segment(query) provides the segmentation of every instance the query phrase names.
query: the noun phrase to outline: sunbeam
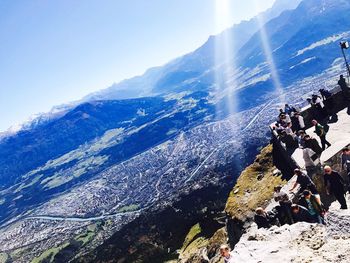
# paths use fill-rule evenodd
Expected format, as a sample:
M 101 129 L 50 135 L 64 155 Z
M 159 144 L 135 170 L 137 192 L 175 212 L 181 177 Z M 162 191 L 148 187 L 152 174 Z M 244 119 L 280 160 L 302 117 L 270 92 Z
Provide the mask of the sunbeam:
M 231 30 L 227 29 L 216 37 L 215 46 L 215 83 L 217 100 L 224 100 L 217 109 L 217 113 L 227 112 L 230 116 L 237 111 L 237 102 L 234 93 L 235 87 L 237 86 L 235 78 L 236 70 L 234 59 L 234 42 Z M 219 31 L 226 27 L 232 20 L 232 8 L 230 0 L 216 0 L 216 29 Z
M 260 36 L 263 47 L 263 49 L 267 64 L 268 64 L 275 90 L 276 94 L 276 96 L 280 98 L 279 102 L 281 103 L 285 103 L 284 89 L 280 80 L 280 77 L 278 73 L 271 48 L 270 42 L 266 30 L 264 18 L 261 14 L 257 14 L 257 20 L 259 25 L 260 31 Z M 261 1 L 255 0 L 254 2 L 256 10 L 260 10 L 259 6 L 260 2 Z

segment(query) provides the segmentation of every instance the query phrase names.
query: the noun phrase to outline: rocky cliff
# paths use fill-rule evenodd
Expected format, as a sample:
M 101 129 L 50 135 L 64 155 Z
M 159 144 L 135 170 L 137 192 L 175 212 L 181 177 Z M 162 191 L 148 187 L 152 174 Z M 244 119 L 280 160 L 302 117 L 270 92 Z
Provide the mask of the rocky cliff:
M 278 155 L 274 150 L 271 144 L 262 149 L 260 154 L 256 157 L 255 161 L 242 172 L 235 186 L 230 193 L 225 208 L 225 227 L 218 229 L 212 237 L 206 237 L 201 234 L 200 224 L 194 225 L 191 229 L 186 238 L 182 248 L 180 251 L 179 262 L 183 263 L 206 262 L 215 263 L 220 262 L 219 249 L 221 244 L 229 242 L 232 247 L 239 241 L 242 235 L 251 225 L 255 208 L 259 206 L 267 206 L 273 195 L 273 185 L 282 184 L 286 182 L 282 177 L 282 175 L 276 167 L 274 163 Z
M 330 208 L 329 212 L 326 217 L 328 227 L 317 224 L 299 223 L 292 225 L 285 225 L 281 227 L 273 227 L 270 229 L 258 229 L 254 227 L 250 228 L 249 232 L 243 235 L 240 241 L 236 246 L 234 251 L 234 255 L 236 262 L 248 262 L 252 263 L 261 262 L 267 263 L 282 262 L 313 262 L 317 263 L 330 262 L 344 263 L 350 261 L 350 257 L 348 250 L 350 243 L 350 224 L 349 220 L 350 210 L 340 210 L 339 205 L 334 203 Z
M 220 244 L 228 243 L 233 248 L 233 256 L 234 262 L 264 263 L 275 262 L 349 262 L 350 258 L 347 252 L 350 241 L 350 233 L 349 210 L 341 210 L 339 205 L 332 196 L 326 195 L 321 166 L 311 176 L 320 194 L 322 202 L 328 210 L 325 217 L 326 225 L 299 223 L 291 225 L 275 226 L 269 229 L 257 229 L 256 224 L 252 222 L 255 208 L 264 207 L 269 210 L 278 204 L 272 200 L 273 187 L 279 184 L 285 185 L 283 190 L 287 193 L 294 183 L 295 179 L 290 171 L 295 167 L 303 167 L 302 161 L 298 159 L 299 149 L 291 156 L 287 156 L 283 145 L 277 140 L 273 140 L 275 144 L 265 147 L 257 157 L 254 163 L 248 167 L 242 172 L 228 198 L 225 209 L 226 215 L 226 223 L 224 228 L 219 229 L 213 237 L 203 240 L 197 234 L 190 245 L 189 239 L 194 236 L 189 233 L 184 244 L 185 248 L 180 251 L 179 263 L 208 262 L 212 263 L 221 262 L 219 251 Z M 341 149 L 349 143 L 349 136 L 350 132 L 346 124 L 349 120 L 349 116 L 345 113 L 343 101 L 337 99 L 338 93 L 333 97 L 341 110 L 337 112 L 339 119 L 336 123 L 330 123 L 330 130 L 327 136 L 334 145 L 323 152 L 321 157 L 322 165 L 328 165 L 341 172 L 340 161 Z M 310 128 L 306 133 L 311 134 L 314 128 Z M 347 196 L 347 202 L 350 202 L 350 196 Z M 196 230 L 196 225 L 190 231 Z
M 271 201 L 274 185 L 287 183 L 283 179 L 273 163 L 273 154 L 272 146 L 270 145 L 263 149 L 256 159 L 254 163 L 245 169 L 240 176 L 227 201 L 226 208 L 226 226 L 221 228 L 211 237 L 204 238 L 201 234 L 200 225 L 194 225 L 188 234 L 181 250 L 178 262 L 185 263 L 199 263 L 208 262 L 212 263 L 223 262 L 219 254 L 219 248 L 221 244 L 228 243 L 234 248 L 233 252 L 236 262 L 262 263 L 287 262 L 349 262 L 350 256 L 347 252 L 350 242 L 350 210 L 340 210 L 338 203 L 332 203 L 326 216 L 327 226 L 317 224 L 299 223 L 293 225 L 275 226 L 269 229 L 258 229 L 252 220 L 255 208 L 259 206 L 267 207 Z M 339 160 L 339 154 L 331 158 Z M 321 185 L 321 180 L 316 180 L 317 185 Z M 332 200 L 326 198 L 325 200 L 330 203 Z M 349 195 L 346 199 L 350 202 Z M 288 184 L 292 184 L 292 179 Z

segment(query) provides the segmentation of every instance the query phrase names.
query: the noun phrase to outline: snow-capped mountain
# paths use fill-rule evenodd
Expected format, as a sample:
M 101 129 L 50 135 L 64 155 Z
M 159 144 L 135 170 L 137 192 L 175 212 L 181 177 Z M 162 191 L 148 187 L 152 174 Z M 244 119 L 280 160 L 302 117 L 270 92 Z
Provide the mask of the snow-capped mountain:
M 228 30 L 231 37 L 235 43 L 235 49 L 239 50 L 259 29 L 262 26 L 256 17 L 232 26 L 232 28 L 226 30 L 222 33 L 216 36 L 210 36 L 206 43 L 193 52 L 182 57 L 178 58 L 163 66 L 150 69 L 146 71 L 143 75 L 117 83 L 106 89 L 86 96 L 83 100 L 120 99 L 166 94 L 174 91 L 185 90 L 200 90 L 208 88 L 207 83 L 201 84 L 195 83 L 189 84 L 188 79 L 199 80 L 203 74 L 209 70 L 213 70 L 215 66 L 215 45 L 223 39 Z M 266 22 L 277 17 L 286 10 L 291 10 L 297 7 L 301 0 L 277 0 L 271 9 L 259 14 Z
M 213 36 L 200 48 L 161 67 L 150 69 L 143 75 L 117 84 L 110 88 L 88 96 L 82 101 L 40 116 L 16 133 L 2 138 L 0 144 L 0 249 L 16 262 L 30 262 L 34 258 L 59 262 L 68 262 L 74 259 L 82 262 L 87 251 L 93 259 L 97 248 L 107 246 L 117 254 L 105 254 L 107 262 L 112 257 L 117 258 L 133 252 L 133 237 L 118 243 L 113 242 L 113 235 L 127 228 L 136 218 L 149 212 L 156 213 L 195 191 L 212 185 L 216 187 L 214 192 L 205 192 L 208 199 L 219 187 L 224 194 L 215 197 L 218 204 L 228 191 L 226 181 L 229 177 L 231 185 L 241 170 L 252 161 L 258 149 L 268 141 L 267 126 L 274 118 L 283 96 L 291 103 L 303 103 L 303 97 L 324 87 L 330 88 L 336 85 L 336 78 L 343 70 L 338 42 L 349 37 L 350 21 L 348 17 L 350 10 L 350 0 L 305 0 L 301 1 L 277 1 L 275 7 L 256 18 L 234 26 L 218 36 Z M 223 38 L 223 34 L 228 34 L 237 39 L 233 53 L 235 58 L 228 61 L 215 61 L 215 47 Z M 189 224 L 198 211 L 187 212 L 183 225 Z M 154 253 L 152 246 L 139 248 L 138 253 Z M 206 203 L 198 210 L 205 211 Z M 234 104 L 234 112 L 229 109 Z M 236 98 L 234 103 L 230 97 Z

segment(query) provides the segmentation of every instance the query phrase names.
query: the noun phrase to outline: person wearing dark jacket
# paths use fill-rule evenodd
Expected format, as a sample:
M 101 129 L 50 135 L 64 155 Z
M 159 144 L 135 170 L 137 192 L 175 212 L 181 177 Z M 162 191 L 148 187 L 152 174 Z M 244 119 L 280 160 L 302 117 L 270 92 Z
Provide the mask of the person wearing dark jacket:
M 288 104 L 285 104 L 285 108 L 284 111 L 286 114 L 290 115 L 294 112 L 296 112 L 296 109 L 292 106 Z
M 299 204 L 307 208 L 309 212 L 317 223 L 324 224 L 324 210 L 319 198 L 318 198 L 314 195 L 308 190 L 304 190 L 302 198 L 299 200 Z
M 319 91 L 323 99 L 324 104 L 329 116 L 331 116 L 331 118 L 329 121 L 329 123 L 336 123 L 338 120 L 338 116 L 336 112 L 334 112 L 334 108 L 335 104 L 334 100 L 330 91 L 324 89 L 320 89 Z
M 299 185 L 300 185 L 300 191 L 309 190 L 314 194 L 318 194 L 316 187 L 314 183 L 308 175 L 304 172 L 303 172 L 298 168 L 294 170 L 294 172 L 297 177 L 297 179 L 293 186 L 290 190 L 290 192 L 293 192 L 295 188 Z
M 293 132 L 297 132 L 297 131 L 301 130 L 301 128 L 299 122 L 298 116 L 295 114 L 294 113 L 291 117 L 292 127 L 291 127 Z
M 341 162 L 341 166 L 343 170 L 345 170 L 349 178 L 349 182 L 350 180 L 350 148 L 348 147 L 346 147 L 342 149 Z
M 347 84 L 346 81 L 346 80 L 343 75 L 340 75 L 340 80 L 339 78 L 338 84 L 340 87 L 343 93 L 344 97 L 344 99 L 348 99 L 349 101 L 350 95 L 350 89 Z
M 332 95 L 333 94 L 329 91 L 324 89 L 320 89 L 319 91 L 321 95 L 324 102 L 327 100 L 331 99 Z
M 341 206 L 341 209 L 347 209 L 347 202 L 346 204 L 344 185 L 345 184 L 344 180 L 339 173 L 335 171 L 329 166 L 325 166 L 324 169 L 325 174 L 324 175 L 324 181 L 326 189 L 327 195 L 333 194 Z
M 281 224 L 285 224 L 283 223 L 289 224 L 294 224 L 291 212 L 291 208 L 292 202 L 289 198 L 288 194 L 281 190 L 282 188 L 283 187 L 279 185 L 275 187 L 274 188 L 274 200 L 279 203 L 280 207 L 279 216 L 280 214 L 279 220 Z
M 350 148 L 348 147 L 346 147 L 342 149 L 341 160 L 341 169 L 342 171 L 346 171 L 346 173 L 348 177 L 348 190 L 350 194 Z
M 306 129 L 305 124 L 304 117 L 299 113 L 301 112 L 296 112 L 295 111 L 294 116 L 297 118 L 300 129 L 301 130 L 305 131 L 305 127 Z
M 273 226 L 273 225 L 277 225 L 279 224 L 277 220 L 277 215 L 271 211 L 270 212 L 266 212 L 263 208 L 260 207 L 256 209 L 256 213 L 254 219 L 259 229 L 260 228 L 269 228 Z
M 349 114 L 350 116 L 350 89 L 343 75 L 340 75 L 340 80 L 339 78 L 338 85 L 339 85 L 341 89 L 343 94 L 343 98 L 346 104 L 348 104 L 347 114 Z
M 292 208 L 292 213 L 294 221 L 295 222 L 302 222 L 315 223 L 315 220 L 310 213 L 306 208 L 297 204 L 293 204 L 291 210 Z
M 298 137 L 298 141 L 299 147 L 303 148 L 307 147 L 305 145 L 305 141 L 304 136 L 305 138 L 306 134 L 304 130 L 299 130 L 297 133 Z
M 311 111 L 312 115 L 316 120 L 321 121 L 327 117 L 327 112 L 324 104 L 322 100 L 321 101 L 321 97 L 315 94 L 313 94 L 310 102 L 311 104 Z
M 297 137 L 295 137 L 291 134 L 287 134 L 286 131 L 282 131 L 280 138 L 280 141 L 284 143 L 286 145 L 286 149 L 287 153 L 291 156 L 298 147 L 299 147 Z
M 320 156 L 321 156 L 322 152 L 323 151 L 318 142 L 315 138 L 311 138 L 309 134 L 308 136 L 307 134 L 303 137 L 304 141 L 304 144 L 305 148 L 309 148 L 313 150 L 314 152 Z
M 326 148 L 326 144 L 329 148 L 331 146 L 331 142 L 330 144 L 326 139 L 327 130 L 326 132 L 325 127 L 320 124 L 319 124 L 317 120 L 312 120 L 313 127 L 314 125 L 315 127 L 315 131 L 314 131 L 319 137 L 321 141 L 322 149 L 323 150 L 327 149 Z

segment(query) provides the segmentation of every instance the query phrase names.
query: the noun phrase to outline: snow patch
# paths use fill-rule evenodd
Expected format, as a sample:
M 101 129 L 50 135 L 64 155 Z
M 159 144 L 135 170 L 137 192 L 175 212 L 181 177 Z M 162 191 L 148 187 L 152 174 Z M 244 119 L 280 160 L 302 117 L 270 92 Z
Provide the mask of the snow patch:
M 296 57 L 301 55 L 308 51 L 309 51 L 318 47 L 332 43 L 342 39 L 348 36 L 350 32 L 342 32 L 344 33 L 334 35 L 316 42 L 305 48 L 298 51 L 297 50 L 297 54 L 294 56 Z
M 294 69 L 296 67 L 309 62 L 315 59 L 316 59 L 315 55 L 314 57 L 311 57 L 304 60 L 297 64 L 290 67 L 289 69 Z

